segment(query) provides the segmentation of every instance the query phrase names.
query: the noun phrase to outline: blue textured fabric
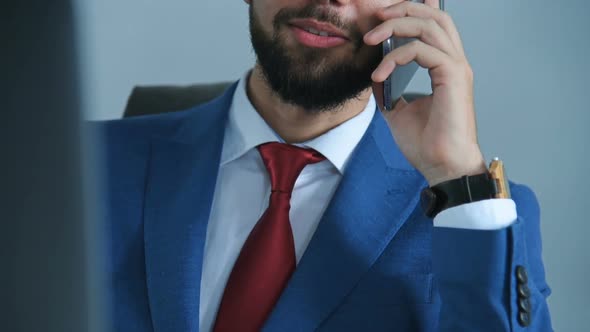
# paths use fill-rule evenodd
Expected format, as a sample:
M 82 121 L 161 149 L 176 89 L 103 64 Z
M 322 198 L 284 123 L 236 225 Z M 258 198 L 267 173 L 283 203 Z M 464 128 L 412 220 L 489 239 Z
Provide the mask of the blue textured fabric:
M 549 292 L 541 259 L 538 204 L 534 195 L 527 187 L 513 184 L 512 189 L 519 216 L 518 222 L 508 229 L 497 231 L 481 231 L 435 228 L 419 207 L 419 194 L 427 182 L 406 160 L 395 143 L 382 115 L 377 111 L 371 124 L 352 156 L 346 172 L 293 276 L 265 326 L 264 331 L 548 331 L 551 327 L 546 301 Z M 225 125 L 235 85 L 221 97 L 201 106 L 185 111 L 90 124 L 101 137 L 104 146 L 105 176 L 109 247 L 108 260 L 109 286 L 115 331 L 198 331 L 200 282 L 205 236 L 219 164 Z M 524 329 L 518 324 L 515 269 L 520 264 L 528 269 L 533 307 L 532 326 Z

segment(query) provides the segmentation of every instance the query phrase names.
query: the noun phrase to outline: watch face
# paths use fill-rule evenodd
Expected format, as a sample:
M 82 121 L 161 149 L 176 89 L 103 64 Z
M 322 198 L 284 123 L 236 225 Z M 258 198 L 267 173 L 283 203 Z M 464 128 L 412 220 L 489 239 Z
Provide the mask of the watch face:
M 432 218 L 435 211 L 437 199 L 436 193 L 431 189 L 429 188 L 425 188 L 421 193 L 421 205 L 423 210 L 428 217 Z

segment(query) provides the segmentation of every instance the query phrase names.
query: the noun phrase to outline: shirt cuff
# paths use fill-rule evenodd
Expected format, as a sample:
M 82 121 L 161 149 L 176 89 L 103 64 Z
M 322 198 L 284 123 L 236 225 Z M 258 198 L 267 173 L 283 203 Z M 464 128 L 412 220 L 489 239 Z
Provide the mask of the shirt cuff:
M 475 202 L 468 203 L 456 206 L 445 210 L 439 213 L 434 219 L 434 226 L 439 227 L 456 228 L 476 230 L 499 230 L 511 226 L 517 219 L 516 205 L 512 199 L 488 199 Z

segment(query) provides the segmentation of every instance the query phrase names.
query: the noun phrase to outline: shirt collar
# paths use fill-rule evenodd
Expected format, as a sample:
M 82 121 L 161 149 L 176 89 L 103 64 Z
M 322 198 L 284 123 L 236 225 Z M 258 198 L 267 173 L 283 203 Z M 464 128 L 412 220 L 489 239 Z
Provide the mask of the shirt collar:
M 221 166 L 239 158 L 250 150 L 261 144 L 268 142 L 285 142 L 266 122 L 255 109 L 247 96 L 246 88 L 249 75 L 249 71 L 240 80 L 236 89 L 229 112 L 228 122 L 225 133 L 224 144 L 221 159 Z M 295 145 L 314 149 L 322 154 L 343 174 L 347 163 L 354 149 L 368 128 L 376 110 L 376 102 L 372 95 L 367 105 L 361 113 L 318 137 L 302 143 Z

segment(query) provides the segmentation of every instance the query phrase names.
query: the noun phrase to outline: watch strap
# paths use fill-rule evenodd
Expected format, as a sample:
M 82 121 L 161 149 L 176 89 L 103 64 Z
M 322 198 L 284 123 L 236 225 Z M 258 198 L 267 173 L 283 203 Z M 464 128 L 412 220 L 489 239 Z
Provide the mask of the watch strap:
M 425 189 L 425 191 L 430 191 L 429 197 L 435 200 L 433 205 L 426 211 L 427 217 L 434 218 L 440 212 L 446 209 L 471 202 L 494 198 L 498 190 L 496 180 L 492 179 L 489 173 L 484 173 L 479 175 L 469 176 L 465 176 L 455 179 L 443 182 L 434 186 Z

